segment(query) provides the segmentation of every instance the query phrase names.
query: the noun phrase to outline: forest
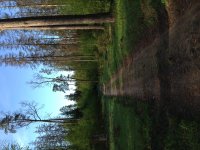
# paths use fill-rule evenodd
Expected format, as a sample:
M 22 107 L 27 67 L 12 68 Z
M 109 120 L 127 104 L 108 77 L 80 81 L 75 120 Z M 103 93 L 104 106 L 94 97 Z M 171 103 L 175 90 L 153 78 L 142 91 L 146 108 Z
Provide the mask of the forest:
M 62 0 L 0 0 L 0 81 L 1 85 L 0 108 L 0 150 L 7 150 L 142 150 L 200 150 L 200 53 L 199 49 L 200 37 L 200 2 L 195 0 Z

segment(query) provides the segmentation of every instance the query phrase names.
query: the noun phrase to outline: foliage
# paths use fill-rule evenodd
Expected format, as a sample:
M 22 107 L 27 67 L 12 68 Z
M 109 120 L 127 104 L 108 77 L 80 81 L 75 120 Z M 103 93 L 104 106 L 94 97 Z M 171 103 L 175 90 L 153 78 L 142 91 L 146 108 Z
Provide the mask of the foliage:
M 49 123 L 51 124 L 43 124 L 37 127 L 35 132 L 39 134 L 33 143 L 32 143 L 36 149 L 45 150 L 52 149 L 56 150 L 67 149 L 70 144 L 69 142 L 65 140 L 65 136 L 67 135 L 68 131 L 68 130 L 64 128 L 62 124 L 55 124 Z
M 83 114 L 83 116 L 82 118 L 77 125 L 68 127 L 70 130 L 68 137 L 67 135 L 67 140 L 68 140 L 78 148 L 76 149 L 85 150 L 90 150 L 92 147 L 91 142 L 91 138 L 97 131 L 101 132 L 99 122 L 99 107 L 98 103 L 99 103 L 96 91 L 94 90 L 95 86 L 94 85 L 92 86 L 93 85 L 89 86 L 88 85 L 87 90 L 85 86 L 84 87 L 84 91 L 81 93 L 83 93 L 79 101 L 78 100 L 78 105 L 81 110 Z
M 109 11 L 110 5 L 109 0 L 72 0 L 74 1 L 68 0 L 57 0 L 58 3 L 62 4 L 66 4 L 66 6 L 64 7 L 60 7 L 59 10 L 61 13 L 71 15 L 90 14 L 96 14 L 100 13 L 107 12 Z M 79 7 L 77 7 L 77 4 L 79 4 Z
M 21 146 L 17 143 L 5 144 L 7 143 L 1 143 L 0 149 L 3 150 L 32 150 L 28 147 L 25 147 Z
M 188 150 L 195 150 L 199 149 L 200 145 L 200 136 L 199 132 L 200 126 L 198 122 L 194 121 L 186 120 L 173 117 L 172 117 L 170 118 L 169 119 L 169 130 L 166 136 L 165 141 L 165 149 L 168 150 L 182 149 L 182 147 L 183 147 Z
M 72 101 L 79 101 L 79 100 L 81 96 L 81 91 L 80 91 L 76 89 L 74 93 L 73 94 L 65 95 L 65 98 Z
M 156 110 L 158 108 L 152 108 L 152 103 L 141 102 L 128 97 L 103 97 L 102 101 L 103 105 L 103 113 L 105 121 L 106 129 L 109 136 L 109 150 L 120 149 L 124 148 L 128 150 L 137 149 L 153 149 L 176 150 L 180 150 L 184 147 L 185 150 L 198 150 L 199 146 L 200 136 L 199 131 L 198 133 L 200 127 L 199 120 L 187 119 L 181 118 L 175 115 L 169 115 L 165 116 L 160 112 Z
M 90 35 L 96 36 L 96 33 L 92 32 L 90 33 L 80 33 L 82 34 L 80 46 L 80 51 L 76 51 L 77 46 L 73 47 L 68 51 L 63 45 L 69 45 L 70 41 L 78 37 L 76 36 L 70 39 L 67 37 L 63 37 L 62 39 L 60 38 L 62 33 L 56 34 L 59 32 L 52 32 L 50 37 L 46 32 L 42 34 L 42 39 L 37 39 L 33 36 L 28 36 L 28 37 L 21 35 L 21 37 L 17 39 L 13 45 L 16 45 L 16 47 L 23 45 L 22 47 L 27 47 L 31 50 L 23 50 L 18 53 L 14 53 L 10 51 L 5 55 L 0 57 L 1 64 L 11 65 L 16 66 L 24 66 L 29 65 L 34 67 L 41 64 L 59 67 L 60 64 L 68 64 L 73 63 L 73 68 L 85 66 L 88 70 L 81 70 L 76 73 L 75 78 L 68 78 L 65 76 L 61 75 L 54 78 L 37 75 L 37 80 L 32 82 L 36 87 L 45 84 L 53 84 L 53 91 L 60 91 L 64 92 L 68 89 L 68 85 L 67 81 L 77 81 L 78 90 L 76 91 L 81 91 L 81 96 L 80 93 L 76 93 L 72 96 L 71 94 L 69 98 L 79 99 L 78 104 L 78 108 L 69 110 L 69 105 L 68 108 L 62 108 L 63 114 L 68 115 L 73 118 L 78 118 L 82 117 L 83 112 L 83 117 L 80 122 L 76 126 L 71 126 L 71 132 L 70 136 L 75 146 L 81 149 L 87 149 L 91 148 L 90 143 L 90 139 L 98 127 L 97 122 L 99 108 L 98 107 L 97 91 L 97 87 L 96 83 L 80 83 L 84 79 L 92 81 L 97 81 L 98 79 L 97 63 L 95 62 L 80 63 L 76 64 L 73 62 L 73 58 L 66 58 L 69 56 L 75 56 L 78 54 L 94 54 L 94 58 L 96 57 L 92 50 L 96 50 L 95 39 L 91 38 Z M 65 123 L 69 118 L 42 118 L 39 114 L 37 105 L 34 103 L 23 103 L 23 108 L 21 111 L 12 113 L 4 113 L 1 119 L 1 128 L 5 130 L 5 132 L 10 132 L 14 133 L 19 128 L 27 126 L 32 123 L 35 122 Z M 59 9 L 60 13 L 71 14 L 71 15 L 99 13 L 103 13 L 108 11 L 110 5 L 108 0 L 100 0 L 95 1 L 91 0 L 87 1 L 88 2 L 78 0 L 72 1 L 67 1 L 57 0 L 56 2 L 61 4 L 66 4 L 66 6 Z M 37 10 L 34 6 L 37 2 L 32 1 L 28 2 L 22 0 L 15 3 L 20 6 L 26 6 L 30 5 L 30 9 L 27 8 L 26 11 L 30 11 L 28 15 L 32 13 L 33 17 L 36 13 L 31 11 Z M 42 73 L 46 72 L 47 75 L 51 74 L 51 70 L 42 70 Z M 53 2 L 49 1 L 45 1 L 45 2 L 53 4 Z M 82 8 L 77 6 L 78 2 Z M 64 38 L 68 39 L 67 41 L 63 41 Z M 70 52 L 71 49 L 77 52 Z M 78 42 L 75 40 L 75 45 Z M 38 2 L 38 6 L 39 4 L 42 2 Z M 49 136 L 45 136 L 46 139 Z M 57 36 L 58 40 L 55 39 Z M 62 52 L 66 51 L 66 53 Z M 76 60 L 80 60 L 80 58 Z
M 100 101 L 98 96 L 97 89 L 98 84 L 93 82 L 84 82 L 84 84 L 80 84 L 82 83 L 77 81 L 76 84 L 77 88 L 75 93 L 72 95 L 66 96 L 77 100 L 77 107 L 80 112 L 81 110 L 81 115 L 83 115 L 78 124 L 73 126 L 66 126 L 66 128 L 69 128 L 69 133 L 66 138 L 71 144 L 77 148 L 74 149 L 81 150 L 87 150 L 92 149 L 91 138 L 96 132 L 97 131 L 101 132 L 100 127 L 100 121 L 99 117 L 100 111 L 99 105 Z M 91 80 L 98 80 L 98 76 L 97 65 L 96 63 L 86 63 L 85 65 L 84 63 L 84 68 L 87 68 L 87 70 L 77 70 L 75 73 L 74 78 L 87 78 Z M 82 49 L 82 53 L 88 53 L 88 49 L 82 48 L 86 45 L 81 45 Z M 96 47 L 90 47 L 90 49 L 94 54 L 94 50 L 95 49 L 91 50 Z M 83 44 L 85 39 L 86 40 L 91 40 L 88 38 L 84 39 L 83 37 Z M 81 64 L 73 67 L 76 69 L 76 67 L 80 67 Z M 83 33 L 84 36 L 87 33 Z
M 53 92 L 60 91 L 65 93 L 68 89 L 69 91 L 69 85 L 70 85 L 69 81 L 70 82 L 76 81 L 73 78 L 68 75 L 69 76 L 66 76 L 62 74 L 58 75 L 60 76 L 52 77 L 52 74 L 47 74 L 47 76 L 45 76 L 41 74 L 38 74 L 36 75 L 34 80 L 28 83 L 30 84 L 35 88 L 44 86 L 45 85 L 53 85 L 53 89 L 51 90 L 55 91 Z
M 74 105 L 70 105 L 64 106 L 61 108 L 60 109 L 61 115 L 64 115 L 68 118 L 78 119 L 82 117 L 83 115 L 80 109 L 76 107 L 78 106 L 75 104 Z

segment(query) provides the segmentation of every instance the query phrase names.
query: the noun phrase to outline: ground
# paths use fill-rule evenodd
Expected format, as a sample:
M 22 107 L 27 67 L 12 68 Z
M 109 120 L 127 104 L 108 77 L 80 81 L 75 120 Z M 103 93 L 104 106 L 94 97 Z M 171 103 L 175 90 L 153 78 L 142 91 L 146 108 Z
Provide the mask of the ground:
M 143 39 L 143 44 L 137 44 L 137 51 L 133 51 L 130 55 L 126 57 L 118 71 L 113 75 L 108 83 L 103 85 L 103 92 L 105 95 L 120 96 L 131 96 L 143 100 L 155 99 L 159 101 L 165 99 L 169 99 L 170 107 L 180 109 L 176 113 L 183 111 L 190 110 L 194 111 L 194 108 L 199 114 L 200 102 L 200 49 L 199 45 L 200 41 L 200 2 L 195 0 L 191 1 L 183 1 L 177 0 L 175 1 L 169 0 L 166 7 L 167 13 L 165 14 L 165 9 L 161 8 L 157 9 L 158 23 L 158 29 L 153 32 L 152 36 L 147 36 Z
M 200 2 L 197 0 L 162 0 L 164 5 L 159 4 L 160 0 L 136 0 L 132 1 L 126 0 L 117 0 L 115 5 L 116 23 L 109 28 L 109 35 L 102 38 L 107 40 L 100 45 L 108 44 L 108 46 L 102 46 L 100 51 L 106 50 L 103 54 L 103 76 L 101 89 L 104 95 L 102 99 L 102 107 L 108 141 L 108 148 L 111 150 L 120 150 L 124 149 L 129 150 L 137 149 L 176 150 L 198 150 L 200 146 L 200 136 L 199 132 L 200 126 L 199 120 L 200 110 L 200 41 Z M 109 40 L 112 42 L 109 46 Z

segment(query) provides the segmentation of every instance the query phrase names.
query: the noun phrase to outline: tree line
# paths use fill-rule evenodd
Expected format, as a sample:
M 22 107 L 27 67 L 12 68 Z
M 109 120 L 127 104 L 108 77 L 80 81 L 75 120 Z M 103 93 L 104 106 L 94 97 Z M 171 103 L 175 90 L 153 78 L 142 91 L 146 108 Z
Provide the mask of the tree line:
M 50 67 L 59 67 L 59 64 L 70 65 L 72 63 L 76 63 L 81 64 L 87 62 L 97 62 L 98 60 L 94 55 L 81 53 L 77 50 L 79 46 L 79 38 L 76 30 L 104 30 L 104 23 L 114 23 L 114 18 L 110 12 L 103 12 L 101 13 L 92 14 L 66 15 L 56 15 L 56 17 L 51 15 L 37 15 L 29 16 L 23 15 L 16 18 L 6 18 L 0 19 L 0 30 L 1 34 L 11 30 L 14 31 L 17 29 L 24 30 L 20 38 L 13 43 L 1 41 L 0 44 L 1 47 L 7 47 L 12 46 L 15 50 L 14 52 L 8 49 L 7 53 L 0 55 L 0 65 L 18 66 L 19 67 L 25 66 L 36 67 L 41 64 Z M 0 123 L 0 129 L 4 130 L 7 133 L 16 133 L 18 129 L 29 126 L 30 124 L 39 122 L 43 124 L 37 127 L 36 131 L 39 135 L 33 143 L 38 149 L 66 149 L 66 147 L 70 149 L 76 149 L 76 146 L 66 141 L 65 137 L 70 131 L 64 126 L 68 125 L 71 126 L 79 123 L 80 119 L 84 116 L 82 112 L 77 105 L 69 106 L 65 106 L 60 109 L 62 115 L 55 117 L 43 118 L 39 113 L 40 107 L 34 102 L 23 102 L 21 105 L 23 109 L 19 111 L 1 114 Z M 97 83 L 97 80 L 93 80 L 89 78 L 78 78 L 74 76 L 65 76 L 61 74 L 55 77 L 49 77 L 48 73 L 45 75 L 38 74 L 34 80 L 29 83 L 33 86 L 37 87 L 45 85 L 53 85 L 52 90 L 56 91 L 67 92 L 70 82 L 89 83 Z M 78 90 L 73 94 L 66 95 L 66 98 L 71 100 L 78 101 L 82 95 L 81 91 Z M 42 32 L 41 38 L 30 37 L 22 36 L 29 32 L 26 31 L 34 32 L 37 31 Z M 28 6 L 17 0 L 17 5 L 29 8 Z M 66 38 L 62 35 L 65 30 L 71 31 Z M 14 10 L 15 6 L 4 6 Z M 53 36 L 45 37 L 50 32 Z M 51 7 L 50 5 L 44 3 L 44 6 Z M 43 8 L 43 4 L 38 4 L 42 8 Z

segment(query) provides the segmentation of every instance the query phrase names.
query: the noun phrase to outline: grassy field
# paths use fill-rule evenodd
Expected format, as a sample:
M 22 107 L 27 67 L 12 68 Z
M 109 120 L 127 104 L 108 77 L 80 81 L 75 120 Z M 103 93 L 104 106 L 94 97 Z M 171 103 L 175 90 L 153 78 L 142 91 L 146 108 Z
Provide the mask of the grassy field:
M 150 1 L 146 1 L 142 3 L 140 0 L 133 1 L 123 0 L 116 0 L 112 5 L 113 10 L 113 14 L 115 17 L 115 23 L 111 25 L 107 25 L 107 31 L 99 37 L 97 44 L 99 50 L 100 60 L 100 81 L 102 84 L 107 82 L 116 71 L 121 66 L 124 59 L 131 53 L 136 53 L 138 44 L 143 37 L 145 36 L 142 34 L 156 23 L 156 17 L 153 8 L 149 5 Z M 121 149 L 132 150 L 136 149 L 140 150 L 145 149 L 150 149 L 150 119 L 148 115 L 148 106 L 143 103 L 138 103 L 130 98 L 103 97 L 102 102 L 103 115 L 105 120 L 106 127 L 106 131 L 108 135 L 108 149 L 111 150 L 123 150 Z
M 140 150 L 145 149 L 149 149 L 150 147 L 149 129 L 150 122 L 149 117 L 147 112 L 148 110 L 148 106 L 143 103 L 138 103 L 137 101 L 133 102 L 133 100 L 129 98 L 104 97 L 103 96 L 102 102 L 103 100 L 103 113 L 106 121 L 107 129 L 109 144 L 109 150 L 123 150 L 121 149 L 132 150 L 136 149 Z M 128 102 L 130 101 L 131 103 Z
M 108 12 L 110 8 L 110 5 L 109 0 L 72 0 L 56 0 L 56 3 L 59 4 L 65 5 L 65 7 L 58 7 L 60 14 L 75 15 L 90 14 L 97 13 Z M 52 1 L 52 3 L 55 3 L 55 1 Z M 78 7 L 77 5 L 78 3 Z
M 167 110 L 157 106 L 157 104 L 149 102 L 138 102 L 132 98 L 114 97 L 102 97 L 102 108 L 105 121 L 106 131 L 108 138 L 108 146 L 109 150 L 124 150 L 122 149 L 131 150 L 155 149 L 166 150 L 198 150 L 200 147 L 200 136 L 198 131 L 200 127 L 199 119 L 190 118 L 183 118 L 174 114 L 173 115 Z M 105 85 L 120 67 L 124 59 L 130 54 L 134 55 L 141 47 L 145 45 L 148 39 L 147 35 L 150 34 L 154 38 L 151 31 L 155 31 L 158 23 L 156 10 L 161 4 L 168 5 L 168 1 L 134 0 L 136 1 L 118 0 L 112 4 L 113 14 L 115 17 L 115 23 L 111 25 L 106 25 L 106 32 L 100 35 L 98 39 L 97 46 L 99 50 L 100 62 L 100 83 Z
M 103 111 L 108 139 L 108 146 L 109 150 L 124 150 L 122 149 L 131 150 L 148 150 L 152 149 L 173 150 L 198 150 L 200 146 L 200 137 L 199 132 L 200 126 L 199 121 L 190 120 L 181 118 L 177 116 L 171 115 L 169 114 L 166 116 L 159 112 L 154 108 L 152 108 L 152 103 L 148 103 L 134 100 L 131 98 L 123 97 L 119 98 L 115 97 L 103 97 L 102 101 L 103 103 Z
M 149 30 L 152 26 L 156 24 L 156 16 L 155 11 L 150 4 L 151 0 L 145 1 L 136 0 L 134 1 L 122 0 L 118 0 L 112 3 L 112 12 L 115 19 L 115 23 L 111 25 L 107 25 L 107 29 L 105 33 L 101 35 L 97 44 L 101 58 L 100 65 L 100 70 L 102 71 L 102 75 L 101 82 L 105 82 L 109 80 L 111 76 L 122 64 L 122 60 L 127 57 L 131 53 L 136 53 L 139 46 L 146 43 L 141 43 L 141 39 L 146 36 L 145 32 Z
M 79 125 L 74 127 L 70 139 L 74 144 L 78 145 L 78 149 L 97 149 L 97 146 L 91 145 L 91 137 L 98 131 L 102 133 L 101 127 L 102 122 L 99 108 L 102 104 L 102 115 L 104 119 L 105 129 L 105 133 L 108 139 L 107 144 L 107 148 L 110 150 L 146 150 L 150 149 L 171 150 L 175 149 L 180 150 L 199 150 L 200 137 L 199 132 L 200 126 L 198 120 L 194 120 L 177 116 L 171 115 L 168 111 L 160 109 L 154 104 L 150 102 L 140 102 L 132 98 L 116 97 L 107 97 L 103 96 L 101 100 L 101 105 L 99 102 L 99 96 L 97 91 L 98 87 L 85 84 L 80 84 L 79 87 L 83 93 L 82 97 L 78 103 L 79 107 L 83 110 L 84 116 Z M 93 54 L 95 59 L 99 59 L 99 63 L 91 63 L 91 62 L 78 64 L 74 67 L 87 69 L 87 71 L 83 70 L 76 73 L 77 77 L 89 78 L 95 80 L 100 80 L 100 86 L 107 83 L 110 79 L 122 65 L 124 59 L 131 55 L 137 54 L 138 51 L 149 42 L 154 35 L 153 34 L 157 27 L 158 21 L 156 9 L 161 4 L 168 5 L 168 0 L 136 0 L 132 1 L 128 0 L 117 0 L 110 4 L 100 1 L 90 1 L 87 3 L 77 0 L 83 6 L 88 9 L 77 8 L 72 10 L 78 11 L 72 13 L 81 14 L 85 14 L 102 12 L 106 12 L 111 8 L 113 16 L 115 17 L 115 23 L 111 24 L 105 24 L 105 30 L 96 32 L 90 31 L 80 31 L 80 52 L 84 54 Z M 67 8 L 62 10 L 63 12 L 67 12 Z M 73 2 L 70 3 L 73 7 Z M 97 69 L 97 65 L 100 67 Z M 119 82 L 122 82 L 119 78 Z

